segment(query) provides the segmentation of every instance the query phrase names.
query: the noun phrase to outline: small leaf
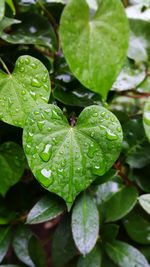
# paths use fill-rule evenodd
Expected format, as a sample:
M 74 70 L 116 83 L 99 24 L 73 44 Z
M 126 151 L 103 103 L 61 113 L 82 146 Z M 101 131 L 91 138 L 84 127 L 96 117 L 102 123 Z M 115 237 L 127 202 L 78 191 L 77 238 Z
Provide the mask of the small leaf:
M 65 210 L 65 206 L 62 201 L 61 201 L 57 198 L 54 197 L 50 195 L 46 195 L 36 203 L 36 204 L 31 210 L 28 215 L 27 219 L 27 223 L 30 224 L 36 224 L 48 221 L 53 219 L 60 215 Z
M 39 240 L 34 236 L 33 235 L 29 241 L 28 247 L 30 256 L 36 267 L 45 267 L 46 265 L 46 256 L 43 248 L 41 244 L 40 240 Z
M 1 70 L 0 73 L 0 116 L 1 120 L 15 126 L 23 127 L 25 120 L 29 113 L 32 109 L 37 107 L 37 105 L 47 102 L 49 98 L 50 92 L 50 83 L 47 70 L 45 66 L 37 59 L 30 56 L 22 56 L 17 59 L 15 68 L 12 74 L 8 75 Z M 6 89 L 9 88 L 9 90 Z
M 21 261 L 22 262 L 31 267 L 35 267 L 35 265 L 32 260 L 29 253 L 29 247 L 28 249 L 30 239 L 33 235 L 31 231 L 29 229 L 22 225 L 20 225 L 17 229 L 13 243 L 13 247 L 16 255 Z
M 7 143 L 3 143 L 0 147 L 0 168 L 1 172 L 0 187 L 0 194 L 4 196 L 9 189 L 20 180 L 23 174 L 25 167 L 25 157 L 22 149 L 18 144 L 11 142 L 5 142 Z
M 101 266 L 102 258 L 102 253 L 100 247 L 96 246 L 89 254 L 85 256 L 86 257 L 80 256 L 80 257 L 77 264 L 77 267 L 99 267 Z
M 149 214 L 150 214 L 150 194 L 143 194 L 145 195 L 141 195 L 139 198 L 139 202 L 142 208 Z
M 67 217 L 69 216 L 65 216 L 57 228 L 54 234 L 52 244 L 52 259 L 54 267 L 62 267 L 68 263 L 75 255 L 76 254 L 76 250 L 72 236 L 71 229 L 71 225 L 70 218 Z
M 120 184 L 116 182 L 108 182 L 98 186 L 96 193 L 96 198 L 98 206 L 102 213 L 104 218 L 105 222 L 111 222 L 119 220 L 132 210 L 135 205 L 137 201 L 138 195 L 137 191 L 135 187 L 128 187 L 122 184 Z M 127 199 L 126 200 L 126 201 L 123 200 Z
M 112 0 L 94 1 L 80 0 L 80 6 L 76 0 L 71 0 L 65 8 L 61 18 L 60 29 L 60 34 L 62 46 L 65 56 L 72 71 L 84 86 L 100 94 L 105 98 L 113 83 L 117 77 L 120 71 L 125 59 L 128 43 L 128 26 L 127 19 L 125 15 L 123 7 L 120 1 Z
M 123 219 L 123 223 L 128 234 L 131 239 L 140 244 L 144 244 L 146 245 L 150 244 L 150 229 L 149 218 L 145 218 L 143 214 L 138 211 L 134 210 L 132 212 Z
M 143 118 L 143 122 L 146 135 L 149 141 L 150 141 L 150 97 L 149 97 L 146 102 L 145 104 Z
M 138 267 L 149 267 L 149 265 L 146 259 L 143 254 L 140 253 L 137 249 L 126 243 L 119 241 L 114 241 L 110 243 L 106 243 L 105 248 L 108 255 L 112 260 L 115 263 L 120 267 L 126 267 L 128 266 L 133 267 L 137 266 Z
M 91 184 L 95 177 L 94 175 L 102 175 L 108 171 L 119 155 L 122 139 L 122 132 L 120 124 L 116 117 L 108 110 L 100 106 L 91 106 L 84 109 L 78 119 L 76 126 L 72 127 L 68 125 L 68 121 L 59 108 L 53 105 L 44 105 L 30 114 L 26 122 L 23 135 L 24 144 L 24 148 L 28 161 L 29 165 L 35 176 L 38 180 L 46 189 L 59 195 L 68 203 L 68 207 L 74 200 L 77 194 L 82 191 Z M 30 139 L 30 147 L 28 143 Z
M 0 227 L 0 261 L 1 263 L 7 253 L 10 243 L 11 239 L 11 232 L 10 227 Z
M 73 237 L 76 245 L 79 251 L 84 255 L 88 254 L 94 247 L 98 238 L 99 230 L 99 218 L 98 211 L 93 199 L 88 195 L 84 193 L 80 197 L 75 204 L 72 214 L 72 227 Z

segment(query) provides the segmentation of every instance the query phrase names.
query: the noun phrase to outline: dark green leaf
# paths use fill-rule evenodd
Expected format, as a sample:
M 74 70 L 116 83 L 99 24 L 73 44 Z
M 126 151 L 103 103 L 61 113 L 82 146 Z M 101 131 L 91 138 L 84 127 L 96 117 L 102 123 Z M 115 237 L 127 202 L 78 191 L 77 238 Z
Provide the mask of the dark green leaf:
M 137 243 L 144 244 L 150 244 L 150 225 L 148 219 L 149 218 L 144 218 L 144 214 L 140 213 L 137 211 L 133 210 L 130 214 L 126 216 L 123 220 L 124 225 L 127 232 L 130 238 L 137 242 Z
M 69 65 L 74 74 L 85 86 L 93 91 L 100 93 L 106 99 L 107 94 L 116 78 L 124 62 L 128 43 L 128 26 L 126 17 L 121 2 L 116 0 L 94 1 L 90 1 L 80 0 L 80 6 L 77 1 L 71 0 L 66 7 L 61 18 L 60 33 L 63 50 Z M 110 45 L 108 50 L 106 44 Z
M 77 267 L 99 267 L 101 266 L 102 258 L 102 254 L 101 250 L 99 246 L 96 246 L 89 254 L 85 256 L 86 257 L 80 256 L 80 257 L 77 264 Z
M 29 213 L 27 219 L 27 223 L 30 224 L 36 224 L 48 221 L 53 219 L 60 215 L 65 210 L 65 206 L 63 203 L 63 202 L 51 195 L 46 195 L 36 203 Z
M 34 236 L 33 235 L 29 241 L 28 247 L 30 256 L 36 267 L 45 267 L 46 265 L 46 256 L 43 248 L 41 244 L 40 240 L 39 240 Z
M 9 189 L 20 180 L 23 174 L 25 167 L 25 157 L 22 149 L 18 144 L 11 142 L 5 142 L 7 143 L 3 143 L 0 147 L 0 168 L 1 172 L 0 187 L 0 194 L 4 196 Z
M 0 3 L 0 21 L 1 21 L 4 15 L 5 9 L 5 0 L 1 0 Z
M 8 250 L 10 244 L 11 238 L 11 231 L 10 227 L 0 227 L 0 261 L 1 263 L 4 258 Z
M 150 98 L 148 98 L 145 105 L 144 110 L 143 121 L 145 132 L 149 141 L 150 141 Z
M 21 23 L 12 27 L 12 29 L 11 33 L 3 33 L 1 37 L 1 38 L 6 41 L 13 44 L 34 44 L 43 46 L 47 46 L 49 48 L 53 51 L 57 50 L 57 45 L 56 36 L 50 23 L 43 17 L 37 14 L 28 12 L 21 14 L 22 15 L 17 18 L 21 21 Z
M 135 267 L 149 267 L 149 265 L 146 259 L 143 254 L 142 254 L 135 248 L 131 246 L 126 243 L 118 241 L 114 241 L 106 244 L 105 247 L 107 253 L 110 258 L 120 267 L 128 267 L 126 266 Z
M 4 29 L 14 24 L 17 24 L 21 22 L 21 21 L 11 18 L 6 17 L 2 17 L 4 18 L 0 21 L 0 36 L 2 36 Z
M 144 210 L 149 214 L 150 214 L 150 194 L 143 194 L 145 195 L 141 195 L 139 198 L 139 203 Z
M 30 56 L 22 56 L 17 59 L 15 68 L 12 74 L 9 75 L 1 70 L 0 73 L 0 117 L 3 121 L 16 126 L 23 127 L 27 116 L 32 109 L 37 107 L 37 105 L 42 104 L 48 101 L 50 93 L 50 83 L 47 70 L 45 66 L 37 59 Z M 9 88 L 9 90 L 6 89 Z
M 72 236 L 71 229 L 71 223 L 69 218 L 67 217 L 65 217 L 61 222 L 56 230 L 54 234 L 52 245 L 52 258 L 54 267 L 61 267 L 68 263 L 75 255 L 76 254 L 76 250 Z
M 96 205 L 91 197 L 85 193 L 80 196 L 80 197 L 75 204 L 72 214 L 72 231 L 74 240 L 77 247 L 80 252 L 84 255 L 88 254 L 94 247 L 98 238 L 99 230 L 99 218 L 98 211 Z
M 108 182 L 98 186 L 96 193 L 96 198 L 99 209 L 102 210 L 103 215 L 106 222 L 111 222 L 119 220 L 132 210 L 135 205 L 137 201 L 138 195 L 137 191 L 135 187 L 128 187 L 122 184 L 120 184 L 116 182 Z M 123 200 L 127 199 L 126 200 L 126 201 Z
M 117 119 L 110 111 L 100 106 L 91 106 L 84 109 L 79 116 L 76 126 L 72 127 L 68 125 L 68 121 L 59 108 L 53 105 L 44 105 L 30 114 L 24 128 L 24 133 L 23 137 L 24 141 L 24 148 L 28 161 L 29 165 L 35 176 L 38 180 L 46 189 L 59 195 L 68 203 L 68 208 L 75 198 L 77 194 L 85 189 L 95 179 L 95 175 L 103 175 L 112 165 L 117 158 L 121 148 L 122 136 L 122 132 L 119 121 Z M 30 140 L 30 146 L 28 143 Z
M 101 228 L 101 229 L 100 233 L 102 241 L 105 242 L 114 240 L 117 236 L 119 231 L 119 226 L 115 224 L 107 224 L 105 225 Z

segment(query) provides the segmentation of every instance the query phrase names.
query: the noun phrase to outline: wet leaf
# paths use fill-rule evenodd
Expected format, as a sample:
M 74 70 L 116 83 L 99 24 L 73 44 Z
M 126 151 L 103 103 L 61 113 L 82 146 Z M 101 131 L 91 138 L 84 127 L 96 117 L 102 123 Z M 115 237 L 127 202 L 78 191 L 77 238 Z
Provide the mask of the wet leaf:
M 120 1 L 113 0 L 110 2 L 109 0 L 101 1 L 92 1 L 81 0 L 79 6 L 77 1 L 71 0 L 65 8 L 61 18 L 60 29 L 60 34 L 62 46 L 65 56 L 72 71 L 84 86 L 100 94 L 106 99 L 107 94 L 118 75 L 124 62 L 128 44 L 128 26 L 126 17 L 122 5 Z M 109 43 L 109 50 L 105 45 Z M 81 17 L 81 11 L 83 15 Z
M 6 122 L 15 126 L 24 127 L 25 120 L 29 113 L 32 109 L 37 107 L 37 105 L 48 102 L 49 97 L 51 88 L 47 69 L 39 60 L 30 56 L 22 56 L 17 59 L 15 67 L 13 73 L 9 75 L 1 70 L 0 73 L 0 119 Z M 9 88 L 9 90 L 6 89 Z
M 68 209 L 79 192 L 83 191 L 95 179 L 95 175 L 102 175 L 108 171 L 117 158 L 121 148 L 122 136 L 122 132 L 120 124 L 116 117 L 108 110 L 100 106 L 91 106 L 84 109 L 78 119 L 77 124 L 73 127 L 69 126 L 66 118 L 58 107 L 51 105 L 45 105 L 31 113 L 25 125 L 23 138 L 24 140 L 24 148 L 28 161 L 30 167 L 38 181 L 48 190 L 57 194 L 63 198 L 68 203 Z
M 98 211 L 93 199 L 87 194 L 85 193 L 80 196 L 80 197 L 75 204 L 72 214 L 72 231 L 74 240 L 77 247 L 81 254 L 85 255 L 91 252 L 91 251 L 94 247 L 98 238 L 99 228 L 99 218 Z
M 22 149 L 18 144 L 11 142 L 5 142 L 7 143 L 3 143 L 0 147 L 0 169 L 1 173 L 0 186 L 0 194 L 4 196 L 10 188 L 20 180 L 23 174 L 25 167 L 25 157 Z
M 53 219 L 60 215 L 65 209 L 65 205 L 57 198 L 51 195 L 46 195 L 39 200 L 31 210 L 28 215 L 27 219 L 27 223 L 30 224 L 36 224 L 48 221 Z

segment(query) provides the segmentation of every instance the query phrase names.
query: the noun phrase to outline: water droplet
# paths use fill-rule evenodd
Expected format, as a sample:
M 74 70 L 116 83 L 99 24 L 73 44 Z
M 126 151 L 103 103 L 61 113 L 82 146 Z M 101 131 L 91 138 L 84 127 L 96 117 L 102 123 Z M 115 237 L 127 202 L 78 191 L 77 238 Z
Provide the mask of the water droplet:
M 24 72 L 25 69 L 23 68 L 25 67 L 21 67 L 19 68 L 20 72 Z
M 46 102 L 47 104 L 48 100 L 47 98 L 42 96 L 41 99 L 45 102 Z
M 11 98 L 8 98 L 8 105 L 11 106 L 13 102 L 12 102 Z
M 24 95 L 26 94 L 26 91 L 22 90 L 24 91 L 21 91 L 21 94 Z
M 46 187 L 48 187 L 52 184 L 53 180 L 51 177 L 51 170 L 47 170 L 46 168 L 42 169 L 41 171 L 37 171 L 36 174 L 37 177 L 40 183 Z
M 17 108 L 14 110 L 17 112 L 20 110 Z
M 24 64 L 24 59 L 22 58 L 20 58 L 19 63 Z
M 43 161 L 48 162 L 52 154 L 51 145 L 49 144 L 47 144 L 44 149 L 44 151 L 40 153 L 40 156 Z
M 118 139 L 117 135 L 113 133 L 108 130 L 107 131 L 106 138 L 109 140 L 113 141 L 114 140 Z
M 101 115 L 103 117 L 105 117 L 106 112 L 102 112 Z
M 31 94 L 32 98 L 36 99 L 36 93 L 32 91 L 30 91 L 30 96 Z
M 55 119 L 59 119 L 60 121 L 60 117 L 55 110 L 52 110 L 52 118 Z
M 119 132 L 123 131 L 122 130 L 121 127 L 118 127 L 117 130 Z
M 93 112 L 93 117 L 97 117 L 98 115 L 98 113 L 96 111 L 94 114 Z
M 45 88 L 47 92 L 49 89 L 48 85 L 44 84 L 44 88 Z
M 28 64 L 30 63 L 30 59 L 26 57 L 25 59 L 25 63 Z
M 31 66 L 34 70 L 35 69 L 37 68 L 37 64 L 33 63 L 32 62 Z
M 92 139 L 94 136 L 94 132 L 92 132 L 91 135 Z
M 150 112 L 145 112 L 144 115 L 144 123 L 148 125 L 149 127 L 150 125 Z
M 94 156 L 95 151 L 96 152 L 97 147 L 93 144 L 92 143 L 89 147 L 88 153 L 88 157 L 91 158 L 95 157 Z
M 39 111 L 34 111 L 35 116 L 36 115 L 39 115 Z
M 49 133 L 52 129 L 51 127 L 48 127 L 48 128 Z
M 45 82 L 47 81 L 47 75 L 45 75 L 44 77 L 43 75 L 42 81 Z
M 35 78 L 33 78 L 31 82 L 31 84 L 33 87 L 37 87 L 37 88 L 41 87 L 41 83 Z
M 114 35 L 112 35 L 111 39 L 113 40 L 111 41 L 116 41 L 117 39 L 118 38 Z
M 42 130 L 44 125 L 45 121 L 38 121 L 37 123 L 39 130 Z

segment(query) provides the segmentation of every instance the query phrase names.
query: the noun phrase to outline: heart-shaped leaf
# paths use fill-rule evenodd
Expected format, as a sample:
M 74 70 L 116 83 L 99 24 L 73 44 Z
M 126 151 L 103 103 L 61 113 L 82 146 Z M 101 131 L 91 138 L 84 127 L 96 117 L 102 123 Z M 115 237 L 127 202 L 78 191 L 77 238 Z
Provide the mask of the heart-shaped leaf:
M 12 74 L 8 75 L 0 69 L 0 119 L 4 121 L 15 126 L 23 127 L 26 118 L 28 114 L 32 109 L 37 107 L 38 104 L 42 104 L 48 101 L 50 93 L 50 83 L 47 70 L 45 66 L 37 59 L 30 56 L 22 56 L 17 59 L 15 68 Z
M 80 4 L 75 0 L 71 0 L 65 8 L 61 18 L 60 33 L 63 51 L 70 67 L 75 76 L 79 79 L 81 83 L 91 90 L 100 94 L 105 98 L 113 83 L 117 77 L 120 71 L 125 59 L 128 43 L 128 25 L 123 6 L 122 7 L 121 1 L 111 0 L 97 0 L 99 1 L 80 0 Z
M 68 203 L 72 203 L 78 193 L 88 187 L 95 178 L 95 175 L 102 175 L 113 165 L 119 154 L 122 142 L 122 130 L 118 119 L 108 110 L 100 106 L 91 106 L 84 109 L 78 119 L 76 126 L 74 127 L 68 125 L 68 121 L 59 108 L 53 105 L 44 105 L 31 113 L 28 118 L 25 125 L 23 137 L 24 141 L 24 148 L 28 161 L 29 165 L 35 176 L 38 180 L 46 189 L 59 195 Z
M 150 141 L 150 97 L 149 97 L 146 102 L 144 109 L 143 122 L 144 127 L 146 135 L 149 141 Z
M 0 147 L 0 172 L 1 176 L 0 183 L 0 194 L 4 196 L 11 186 L 12 186 L 17 183 L 20 179 L 24 171 L 25 165 L 25 157 L 22 149 L 18 144 L 11 142 L 5 142 L 7 143 L 3 143 Z

